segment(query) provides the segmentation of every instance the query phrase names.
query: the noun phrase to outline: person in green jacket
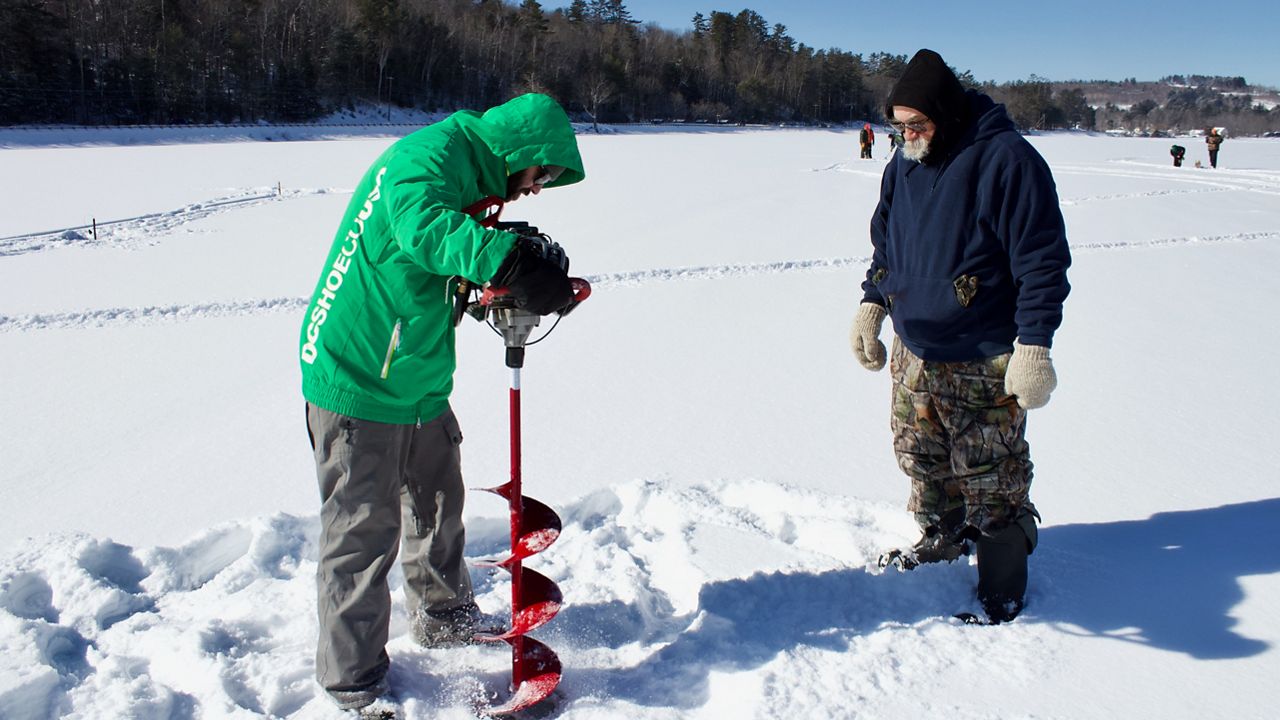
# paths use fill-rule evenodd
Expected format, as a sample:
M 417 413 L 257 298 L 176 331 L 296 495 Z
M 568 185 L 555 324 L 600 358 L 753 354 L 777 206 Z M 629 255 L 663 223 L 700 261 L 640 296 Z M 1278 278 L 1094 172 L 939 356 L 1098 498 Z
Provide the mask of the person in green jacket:
M 386 652 L 391 606 L 387 577 L 399 549 L 413 639 L 425 646 L 437 647 L 469 643 L 480 619 L 464 558 L 463 498 L 459 446 L 463 438 L 449 402 L 456 360 L 452 300 L 457 279 L 509 289 L 518 306 L 544 316 L 568 305 L 574 296 L 565 268 L 538 250 L 537 240 L 490 228 L 468 213 L 585 179 L 583 166 L 570 120 L 560 106 L 546 95 L 526 94 L 482 113 L 462 111 L 396 141 L 376 159 L 357 186 L 327 255 L 301 327 L 299 347 L 308 430 L 314 452 L 322 502 L 317 574 L 319 630 L 316 676 L 319 683 L 344 710 L 367 707 L 388 691 Z

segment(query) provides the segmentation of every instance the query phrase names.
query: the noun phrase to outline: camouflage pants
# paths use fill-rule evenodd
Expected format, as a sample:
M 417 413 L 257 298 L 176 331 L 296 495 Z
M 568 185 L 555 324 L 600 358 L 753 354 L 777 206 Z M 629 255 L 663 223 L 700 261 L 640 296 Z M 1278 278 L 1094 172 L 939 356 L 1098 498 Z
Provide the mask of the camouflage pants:
M 1004 389 L 1004 377 L 1010 354 L 967 362 L 932 362 L 919 359 L 895 338 L 891 358 L 893 389 L 891 425 L 898 464 L 911 479 L 911 493 L 908 507 L 922 528 L 935 527 L 951 537 L 973 527 L 985 534 L 1016 521 L 1031 522 L 1028 514 L 1039 517 L 1028 497 L 1033 469 L 1024 435 L 1026 412 Z

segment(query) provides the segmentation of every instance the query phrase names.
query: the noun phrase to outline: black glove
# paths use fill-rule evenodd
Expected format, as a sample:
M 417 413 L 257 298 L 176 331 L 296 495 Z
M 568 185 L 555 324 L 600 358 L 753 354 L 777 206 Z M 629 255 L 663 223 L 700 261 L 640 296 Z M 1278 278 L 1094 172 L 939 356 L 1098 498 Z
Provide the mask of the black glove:
M 569 262 L 562 248 L 557 244 L 540 235 L 522 235 L 490 281 L 491 286 L 497 288 L 507 287 L 517 307 L 541 315 L 547 315 L 568 306 L 573 300 L 574 293 L 567 274 Z

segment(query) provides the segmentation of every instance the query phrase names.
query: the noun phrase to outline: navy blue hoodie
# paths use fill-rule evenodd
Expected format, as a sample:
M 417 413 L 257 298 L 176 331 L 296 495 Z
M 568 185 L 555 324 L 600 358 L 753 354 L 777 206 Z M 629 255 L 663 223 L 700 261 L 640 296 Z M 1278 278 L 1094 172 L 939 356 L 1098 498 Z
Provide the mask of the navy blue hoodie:
M 897 336 L 915 355 L 927 360 L 949 362 L 975 360 L 1009 352 L 1016 337 L 1024 345 L 1051 346 L 1053 334 L 1061 323 L 1063 303 L 1070 289 L 1065 275 L 1071 260 L 1054 180 L 1045 161 L 1015 129 L 1003 107 L 984 94 L 967 91 L 975 122 L 951 145 L 944 158 L 921 164 L 896 153 L 883 174 L 880 201 L 870 224 L 874 256 L 863 285 L 865 301 L 888 307 Z

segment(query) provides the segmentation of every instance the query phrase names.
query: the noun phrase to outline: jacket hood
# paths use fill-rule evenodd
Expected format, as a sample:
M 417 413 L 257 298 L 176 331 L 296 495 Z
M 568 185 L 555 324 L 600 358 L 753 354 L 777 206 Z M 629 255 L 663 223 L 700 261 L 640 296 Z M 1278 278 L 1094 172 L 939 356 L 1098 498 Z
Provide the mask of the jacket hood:
M 488 110 L 471 125 L 473 132 L 480 138 L 493 154 L 504 162 L 507 176 L 537 165 L 555 165 L 565 168 L 564 172 L 546 187 L 557 187 L 578 183 L 586 177 L 572 126 L 566 113 L 554 99 L 542 94 L 529 93 L 518 97 Z
M 886 101 L 885 113 L 888 118 L 893 119 L 893 107 L 898 105 L 911 107 L 921 111 L 938 125 L 952 130 L 967 124 L 969 110 L 964 88 L 956 76 L 938 53 L 928 49 L 921 49 L 912 58 L 891 91 Z
M 971 115 L 976 119 L 973 130 L 974 134 L 974 140 L 983 140 L 1001 132 L 1010 131 L 1016 131 L 1016 127 L 1012 120 L 1009 116 L 1004 105 L 996 103 L 986 94 L 971 90 L 966 92 L 966 100 L 969 104 Z
M 913 56 L 887 98 L 884 109 L 886 117 L 893 121 L 893 106 L 911 107 L 923 113 L 934 122 L 936 128 L 931 144 L 930 154 L 925 159 L 926 164 L 936 162 L 948 154 L 971 124 L 973 116 L 967 93 L 954 73 L 937 52 L 922 48 Z

